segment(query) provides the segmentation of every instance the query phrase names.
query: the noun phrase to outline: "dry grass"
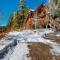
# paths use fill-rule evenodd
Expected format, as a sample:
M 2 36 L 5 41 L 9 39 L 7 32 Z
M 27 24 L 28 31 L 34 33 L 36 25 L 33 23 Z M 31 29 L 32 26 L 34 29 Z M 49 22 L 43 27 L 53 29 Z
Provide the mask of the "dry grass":
M 4 31 L 0 30 L 0 39 L 4 37 L 6 35 L 7 31 L 2 30 Z
M 0 33 L 0 39 L 6 36 L 4 35 L 7 33 Z

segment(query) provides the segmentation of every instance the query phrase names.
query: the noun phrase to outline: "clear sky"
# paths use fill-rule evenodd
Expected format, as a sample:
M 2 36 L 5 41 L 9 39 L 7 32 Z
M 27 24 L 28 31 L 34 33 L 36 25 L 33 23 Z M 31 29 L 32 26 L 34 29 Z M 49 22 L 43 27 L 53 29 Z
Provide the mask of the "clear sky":
M 0 0 L 0 14 L 2 17 L 0 20 L 0 26 L 2 26 L 6 25 L 9 20 L 8 20 L 11 13 L 12 13 L 18 10 L 18 8 L 20 4 L 20 0 Z M 25 2 L 27 6 L 31 9 L 36 9 L 41 3 L 46 2 L 44 3 L 48 4 L 47 1 L 48 0 L 24 0 L 27 2 Z

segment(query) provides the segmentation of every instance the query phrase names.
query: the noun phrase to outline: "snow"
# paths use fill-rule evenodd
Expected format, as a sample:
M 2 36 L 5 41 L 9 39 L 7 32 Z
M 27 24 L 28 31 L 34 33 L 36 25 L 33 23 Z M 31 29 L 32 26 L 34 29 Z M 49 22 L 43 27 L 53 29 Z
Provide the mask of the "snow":
M 11 39 L 11 41 L 5 40 L 1 40 L 0 43 L 0 50 L 1 50 L 13 42 Z
M 31 57 L 27 57 L 27 53 L 29 56 L 29 50 L 27 46 L 29 44 L 26 42 L 39 42 L 47 45 L 51 47 L 50 50 L 51 54 L 54 55 L 60 55 L 60 44 L 59 44 L 56 42 L 50 41 L 52 40 L 44 39 L 42 36 L 49 33 L 54 33 L 54 31 L 49 29 L 39 29 L 41 30 L 38 29 L 36 30 L 24 30 L 20 32 L 15 31 L 13 32 L 9 32 L 5 38 L 6 39 L 2 39 L 0 42 L 0 50 L 4 48 L 6 46 L 12 43 L 13 40 L 16 40 L 17 42 L 17 44 L 14 49 L 12 48 L 11 50 L 11 47 L 8 53 L 4 58 L 3 60 L 31 60 Z
M 53 56 L 54 55 L 60 55 L 60 45 L 56 44 L 58 45 L 53 45 L 51 50 L 50 50 Z
M 13 47 L 15 48 L 10 49 L 7 55 L 5 56 L 7 57 L 3 57 L 5 58 L 0 60 L 31 60 L 31 57 L 27 57 L 27 54 L 29 54 L 29 49 L 27 48 L 27 44 L 25 43 L 18 43 L 17 46 Z
M 30 31 L 30 30 L 24 31 L 22 32 L 22 35 L 24 39 L 20 40 L 20 42 L 24 42 L 25 41 L 25 42 L 40 42 L 47 45 L 49 45 L 52 49 L 50 49 L 52 52 L 51 53 L 55 55 L 59 55 L 60 54 L 60 45 L 57 43 L 47 39 L 45 39 L 42 37 L 44 34 L 54 33 L 54 31 L 48 29 L 44 29 L 39 31 L 39 30 L 36 30 L 36 32 L 33 31 Z M 25 40 L 24 39 L 25 39 Z
M 14 31 L 13 32 L 9 32 L 8 35 L 14 35 L 15 36 L 19 34 L 21 32 Z
M 27 44 L 23 43 L 19 43 L 14 50 L 14 51 L 10 58 L 8 59 L 11 60 L 27 60 L 29 59 L 25 57 L 28 57 L 26 56 L 29 52 L 27 46 Z
M 5 46 L 6 45 L 1 46 L 3 45 L 0 45 L 0 50 L 2 50 Z
M 8 53 L 7 53 L 3 59 L 0 60 L 9 60 L 9 58 L 12 54 L 14 50 L 15 46 L 14 48 L 10 48 Z
M 60 36 L 60 33 L 59 33 L 57 34 L 56 35 L 56 36 Z

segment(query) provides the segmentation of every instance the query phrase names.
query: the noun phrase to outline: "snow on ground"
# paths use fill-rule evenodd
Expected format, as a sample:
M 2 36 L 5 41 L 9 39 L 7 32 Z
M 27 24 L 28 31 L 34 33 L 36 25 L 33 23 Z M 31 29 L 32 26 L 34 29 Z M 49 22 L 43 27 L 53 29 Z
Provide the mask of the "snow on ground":
M 27 44 L 25 43 L 18 43 L 18 44 L 14 50 L 14 51 L 10 58 L 8 59 L 11 60 L 29 60 L 27 56 L 27 55 L 29 52 L 27 46 Z
M 54 55 L 60 55 L 60 44 L 57 43 L 50 40 L 46 39 L 43 38 L 42 35 L 50 33 L 53 33 L 54 31 L 48 29 L 46 30 L 47 29 L 40 31 L 36 31 L 34 34 L 33 31 L 31 35 L 31 32 L 29 35 L 27 32 L 27 36 L 25 33 L 23 34 L 25 38 L 28 42 L 40 42 L 48 45 L 53 49 L 50 49 L 51 53 Z
M 1 40 L 0 43 L 0 50 L 1 50 L 10 44 L 11 44 L 15 41 L 10 40 L 12 41 L 6 40 Z
M 56 35 L 56 36 L 60 36 L 60 33 L 59 33 L 57 34 Z
M 16 47 L 12 50 L 13 53 L 12 53 L 12 55 L 9 55 L 10 53 L 7 54 L 9 56 L 8 59 L 4 59 L 4 60 L 8 60 L 9 59 L 9 60 L 31 60 L 30 56 L 29 58 L 26 55 L 29 54 L 29 50 L 27 46 L 28 45 L 27 42 L 40 42 L 50 46 L 51 48 L 50 50 L 53 55 L 60 55 L 60 44 L 57 43 L 47 39 L 44 39 L 42 36 L 48 34 L 48 33 L 53 33 L 54 31 L 51 30 L 50 29 L 41 29 L 40 30 L 38 29 L 38 30 L 24 30 L 20 32 L 15 31 L 15 32 L 9 32 L 5 38 L 4 42 L 6 42 L 6 41 L 13 41 L 13 40 L 16 40 L 18 44 L 16 45 Z M 3 45 L 1 45 L 1 42 L 0 45 L 2 48 L 0 48 L 0 50 L 7 45 L 6 44 L 8 45 L 10 42 L 9 43 L 8 42 L 5 44 L 2 42 Z M 7 57 L 4 57 L 4 58 L 7 58 Z M 11 49 L 10 52 L 11 52 Z M 5 45 L 3 46 L 3 45 Z M 8 44 L 7 44 L 8 43 Z
M 0 60 L 31 60 L 31 57 L 26 56 L 29 55 L 29 49 L 27 47 L 28 44 L 26 43 L 18 43 L 14 48 L 10 48 L 10 49 L 7 55 L 2 59 Z
M 16 47 L 12 48 L 9 48 L 9 52 L 7 53 L 3 59 L 0 59 L 1 60 L 9 60 L 9 59 L 13 52 L 15 48 Z

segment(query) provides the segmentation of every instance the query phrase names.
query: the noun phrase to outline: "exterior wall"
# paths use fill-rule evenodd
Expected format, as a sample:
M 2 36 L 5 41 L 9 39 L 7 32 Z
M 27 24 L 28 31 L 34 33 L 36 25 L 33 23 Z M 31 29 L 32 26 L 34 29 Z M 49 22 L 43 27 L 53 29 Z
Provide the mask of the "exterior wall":
M 25 24 L 25 29 L 31 29 L 32 28 L 33 20 L 32 22 L 33 18 L 29 18 L 27 22 Z
M 38 22 L 39 26 L 43 26 L 47 24 L 48 20 L 47 22 L 47 16 L 45 15 L 48 10 L 48 8 L 43 6 L 45 6 L 43 3 L 42 6 L 38 7 L 33 13 L 36 13 L 37 11 L 37 15 L 39 18 L 39 24 Z M 25 29 L 31 29 L 34 25 L 34 14 L 30 14 L 30 18 L 29 16 L 27 20 L 25 23 Z M 43 10 L 39 13 L 38 11 L 41 10 L 42 8 Z M 43 9 L 43 8 L 44 8 L 45 9 Z

